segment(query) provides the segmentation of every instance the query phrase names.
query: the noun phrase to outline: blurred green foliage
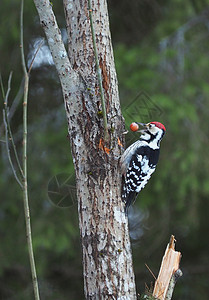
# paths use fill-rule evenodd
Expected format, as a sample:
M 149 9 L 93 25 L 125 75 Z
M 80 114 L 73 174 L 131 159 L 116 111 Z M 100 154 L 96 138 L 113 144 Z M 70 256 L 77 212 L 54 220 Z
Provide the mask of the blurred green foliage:
M 209 244 L 207 240 L 209 220 L 208 216 L 209 206 L 209 162 L 208 158 L 209 136 L 208 115 L 209 111 L 208 58 L 209 47 L 208 38 L 209 34 L 208 23 L 209 16 L 208 1 L 133 1 L 119 1 L 110 2 L 110 18 L 122 108 L 127 128 L 132 121 L 160 121 L 166 126 L 167 132 L 162 144 L 159 164 L 155 173 L 145 189 L 141 192 L 136 205 L 145 216 L 141 226 L 145 232 L 138 242 L 133 244 L 134 265 L 139 293 L 143 293 L 145 281 L 149 286 L 154 280 L 144 264 L 146 263 L 157 276 L 161 259 L 170 235 L 174 234 L 177 240 L 177 249 L 181 251 L 183 256 L 181 266 L 184 276 L 179 281 L 175 289 L 174 299 L 208 299 L 209 291 L 207 279 L 209 274 Z M 48 186 L 51 179 L 60 174 L 69 174 L 72 178 L 71 186 L 75 186 L 73 166 L 67 134 L 67 125 L 59 82 L 53 66 L 45 66 L 32 71 L 30 80 L 29 109 L 29 190 L 35 253 L 42 295 L 42 299 L 83 299 L 82 267 L 76 201 L 69 196 L 69 206 L 65 208 L 53 204 L 48 195 Z M 1 141 L 1 153 L 0 167 L 2 174 L 0 181 L 0 234 L 1 240 L 0 259 L 0 299 L 32 299 L 32 290 L 25 236 L 25 228 L 21 192 L 14 179 L 7 160 L 5 146 Z M 1 71 L 5 88 L 10 70 L 14 71 L 11 95 L 9 102 L 10 106 L 18 90 L 22 77 L 19 49 L 19 1 L 10 1 L 2 0 L 0 14 L 0 35 Z M 27 57 L 29 46 L 33 39 L 43 34 L 32 2 L 25 1 L 25 52 Z M 21 152 L 22 109 L 20 104 L 11 123 L 20 156 Z M 53 2 L 53 8 L 57 14 L 60 27 L 65 26 L 61 3 Z M 130 133 L 127 137 L 127 145 L 137 139 L 137 134 Z M 5 138 L 1 126 L 1 140 Z M 4 106 L 1 100 L 0 107 Z

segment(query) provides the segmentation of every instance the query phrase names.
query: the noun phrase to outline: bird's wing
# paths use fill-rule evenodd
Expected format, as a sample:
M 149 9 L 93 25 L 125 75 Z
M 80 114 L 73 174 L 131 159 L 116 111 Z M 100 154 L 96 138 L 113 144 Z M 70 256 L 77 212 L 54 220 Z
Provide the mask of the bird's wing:
M 131 145 L 126 149 L 121 157 L 120 164 L 121 162 L 121 171 L 123 176 L 125 177 L 128 168 L 134 152 L 134 150 L 141 149 L 139 154 L 143 155 L 144 154 L 144 150 L 142 146 L 145 144 L 143 141 L 137 140 L 139 141 L 137 141 Z
M 126 211 L 130 205 L 134 202 L 137 195 L 145 186 L 147 183 L 151 175 L 154 171 L 155 170 L 155 166 L 151 167 L 150 164 L 149 158 L 146 154 L 146 150 L 141 147 L 142 148 L 138 149 L 132 157 L 128 167 L 127 170 L 124 182 L 122 196 L 124 202 L 125 200 L 126 204 Z

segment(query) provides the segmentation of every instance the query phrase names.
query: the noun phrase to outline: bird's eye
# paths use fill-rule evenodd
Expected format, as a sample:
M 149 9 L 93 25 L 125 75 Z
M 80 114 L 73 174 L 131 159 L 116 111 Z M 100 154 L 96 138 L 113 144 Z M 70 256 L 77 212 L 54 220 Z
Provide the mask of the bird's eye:
M 149 125 L 150 130 L 153 126 L 152 124 L 149 124 Z

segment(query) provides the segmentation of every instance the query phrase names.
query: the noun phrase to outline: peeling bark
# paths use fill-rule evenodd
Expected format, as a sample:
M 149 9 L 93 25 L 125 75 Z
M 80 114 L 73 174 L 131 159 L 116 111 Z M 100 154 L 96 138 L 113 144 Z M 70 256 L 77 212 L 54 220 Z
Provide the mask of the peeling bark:
M 68 123 L 68 128 L 74 164 L 76 173 L 79 222 L 83 256 L 84 289 L 86 299 L 136 299 L 135 283 L 132 262 L 132 258 L 127 219 L 124 213 L 124 206 L 121 200 L 121 178 L 118 159 L 121 154 L 121 148 L 118 144 L 118 139 L 123 140 L 122 133 L 124 129 L 124 124 L 120 107 L 117 80 L 112 49 L 106 0 L 92 1 L 94 23 L 100 66 L 102 73 L 108 123 L 109 141 L 104 144 L 103 137 L 104 133 L 103 120 L 101 116 L 101 104 L 91 35 L 87 0 L 64 0 L 64 6 L 69 40 L 68 49 L 68 56 L 65 50 L 52 8 L 48 0 L 34 0 L 44 30 L 49 44 L 62 86 L 64 101 Z M 109 155 L 104 149 L 110 149 Z M 100 147 L 102 141 L 104 148 Z

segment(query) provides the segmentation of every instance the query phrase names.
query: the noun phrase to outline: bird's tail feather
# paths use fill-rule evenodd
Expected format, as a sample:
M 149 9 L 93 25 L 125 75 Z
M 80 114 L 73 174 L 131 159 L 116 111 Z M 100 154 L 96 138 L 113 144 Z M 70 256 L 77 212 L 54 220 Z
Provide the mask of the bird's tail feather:
M 136 192 L 132 192 L 131 190 L 127 196 L 125 202 L 125 212 L 127 216 L 128 214 L 128 210 L 131 205 L 132 204 L 133 204 L 136 198 L 137 194 Z

